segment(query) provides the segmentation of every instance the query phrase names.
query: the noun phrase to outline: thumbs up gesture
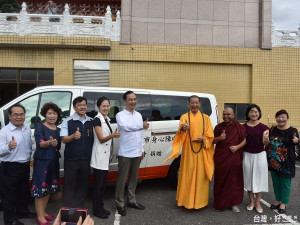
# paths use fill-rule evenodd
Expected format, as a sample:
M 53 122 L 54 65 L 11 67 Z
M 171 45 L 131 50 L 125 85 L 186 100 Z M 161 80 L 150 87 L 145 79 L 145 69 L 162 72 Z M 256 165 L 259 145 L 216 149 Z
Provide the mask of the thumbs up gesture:
M 185 131 L 189 130 L 189 123 L 188 125 L 187 121 L 186 119 L 184 124 L 182 124 L 181 130 L 185 132 Z
M 263 134 L 263 137 L 268 138 L 269 138 L 269 130 L 265 130 Z
M 226 138 L 226 134 L 224 129 L 220 136 L 220 140 L 225 140 Z
M 10 141 L 8 146 L 9 146 L 10 149 L 15 149 L 17 147 L 17 143 L 14 138 L 14 136 L 12 136 L 12 140 Z
M 76 140 L 80 139 L 81 135 L 80 130 L 79 132 L 79 127 L 77 127 L 77 129 L 75 133 L 74 132 L 74 137 Z
M 269 143 L 269 130 L 265 130 L 263 133 L 263 143 L 266 147 Z
M 120 137 L 120 133 L 118 132 L 118 128 L 116 128 L 115 132 L 112 134 L 113 138 L 119 138 Z
M 148 118 L 144 121 L 143 122 L 143 126 L 144 130 L 148 129 L 149 127 L 149 125 L 148 120 L 149 122 Z
M 297 136 L 296 137 L 296 133 L 293 134 L 293 139 L 292 140 L 294 144 L 298 144 L 299 140 Z
M 51 137 L 50 135 L 49 144 L 49 145 L 54 147 L 57 146 L 58 143 L 56 139 L 53 139 L 52 135 Z
M 268 140 L 269 138 L 269 130 L 265 130 L 263 134 L 263 140 Z

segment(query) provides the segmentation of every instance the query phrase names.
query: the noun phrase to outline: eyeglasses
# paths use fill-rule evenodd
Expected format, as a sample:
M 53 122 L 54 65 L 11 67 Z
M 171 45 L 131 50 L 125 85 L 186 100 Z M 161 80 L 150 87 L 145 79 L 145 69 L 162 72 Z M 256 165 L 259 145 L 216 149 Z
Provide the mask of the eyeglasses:
M 25 113 L 19 113 L 21 114 L 15 113 L 10 115 L 13 117 L 18 118 L 19 117 L 23 117 L 21 118 L 25 117 Z
M 87 105 L 85 104 L 77 104 L 76 107 L 87 107 Z

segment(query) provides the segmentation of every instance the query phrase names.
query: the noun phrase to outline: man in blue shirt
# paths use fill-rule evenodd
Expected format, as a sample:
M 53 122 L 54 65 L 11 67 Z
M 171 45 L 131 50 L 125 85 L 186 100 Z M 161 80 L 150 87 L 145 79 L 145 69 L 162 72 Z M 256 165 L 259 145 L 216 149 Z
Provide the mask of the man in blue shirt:
M 0 161 L 1 159 L 0 168 L 0 194 L 3 206 L 4 216 L 4 221 L 5 225 L 24 225 L 16 218 L 34 218 L 37 214 L 29 212 L 28 205 L 27 207 L 29 196 L 29 184 L 30 162 L 32 150 L 31 130 L 28 126 L 24 124 L 25 118 L 25 108 L 22 106 L 17 104 L 12 106 L 8 110 L 9 124 L 0 130 Z
M 128 202 L 127 207 L 136 208 L 134 209 L 144 210 L 146 207 L 136 202 L 135 195 L 136 186 L 137 184 L 138 172 L 141 161 L 144 157 L 144 129 L 148 129 L 149 125 L 147 120 L 143 122 L 142 116 L 139 112 L 135 111 L 137 100 L 136 95 L 132 91 L 128 91 L 123 95 L 123 99 L 126 107 L 123 111 L 119 112 L 116 116 L 118 127 L 120 134 L 118 156 L 118 175 L 116 187 L 116 193 L 115 200 L 117 207 L 118 213 L 122 216 L 126 216 L 125 201 L 124 194 L 127 175 L 129 172 L 128 187 Z
M 85 114 L 87 110 L 87 99 L 80 96 L 73 100 L 73 106 L 75 113 L 63 121 L 60 134 L 62 138 L 62 142 L 66 144 L 64 154 L 64 197 L 63 195 L 64 207 L 83 208 L 88 188 L 90 169 L 90 164 L 93 142 L 93 120 Z

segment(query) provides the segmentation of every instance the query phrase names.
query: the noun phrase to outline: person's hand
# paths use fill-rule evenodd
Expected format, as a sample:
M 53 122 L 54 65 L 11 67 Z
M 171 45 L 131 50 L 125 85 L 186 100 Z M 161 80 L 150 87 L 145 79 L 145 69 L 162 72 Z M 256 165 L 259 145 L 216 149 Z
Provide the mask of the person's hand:
M 94 220 L 89 216 L 91 215 L 87 215 L 87 216 L 83 222 L 82 224 L 82 217 L 80 216 L 78 221 L 77 224 L 78 225 L 94 225 Z
M 54 225 L 66 225 L 66 222 L 60 223 L 61 219 L 61 215 L 60 210 L 53 224 Z
M 118 132 L 118 128 L 116 128 L 115 132 L 112 134 L 113 138 L 119 138 L 120 137 L 120 133 Z
M 268 141 L 269 139 L 269 130 L 265 130 L 263 133 L 263 139 L 264 141 Z
M 94 221 L 91 217 L 90 219 L 90 215 L 87 215 L 86 219 L 82 222 L 82 217 L 80 216 L 78 221 L 77 224 L 78 225 L 94 225 Z M 59 212 L 53 224 L 54 225 L 66 225 L 66 222 L 60 223 L 61 219 L 61 213 Z
M 206 138 L 204 137 L 200 137 L 197 139 L 196 139 L 192 141 L 198 143 L 205 142 Z
M 144 121 L 143 122 L 143 126 L 144 130 L 147 130 L 149 127 L 148 118 Z
M 53 139 L 53 137 L 51 135 L 49 141 L 49 146 L 51 146 L 56 147 L 58 143 L 56 139 Z
M 11 149 L 15 149 L 17 147 L 17 143 L 14 139 L 14 136 L 12 136 L 12 139 L 9 143 L 8 147 Z
M 143 160 L 145 155 L 143 151 L 141 157 L 142 161 Z
M 182 124 L 181 129 L 182 131 L 187 132 L 185 131 L 189 130 L 189 126 L 187 122 L 187 121 L 186 119 L 184 124 Z
M 297 144 L 299 141 L 298 136 L 297 138 L 296 133 L 294 133 L 293 138 L 292 140 L 294 144 Z
M 78 140 L 79 138 L 80 140 L 81 134 L 79 130 L 79 127 L 77 127 L 77 129 L 75 133 L 74 134 L 74 139 Z
M 238 149 L 238 147 L 236 146 L 231 146 L 230 149 L 232 153 L 235 153 Z
M 220 136 L 220 139 L 221 141 L 226 139 L 226 134 L 224 129 Z

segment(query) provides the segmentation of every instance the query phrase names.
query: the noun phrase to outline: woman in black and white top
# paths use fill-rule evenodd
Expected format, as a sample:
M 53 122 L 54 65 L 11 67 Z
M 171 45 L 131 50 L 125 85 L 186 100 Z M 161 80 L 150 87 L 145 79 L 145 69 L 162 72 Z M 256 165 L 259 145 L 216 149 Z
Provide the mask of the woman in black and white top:
M 94 182 L 93 205 L 93 215 L 102 219 L 107 219 L 110 214 L 108 210 L 104 209 L 103 197 L 104 197 L 106 181 L 109 165 L 110 154 L 112 145 L 112 138 L 119 138 L 120 134 L 117 130 L 113 133 L 110 124 L 108 114 L 110 110 L 110 100 L 106 97 L 102 97 L 97 100 L 97 106 L 99 110 L 98 114 L 94 117 L 94 141 L 91 160 L 91 167 L 94 168 Z

